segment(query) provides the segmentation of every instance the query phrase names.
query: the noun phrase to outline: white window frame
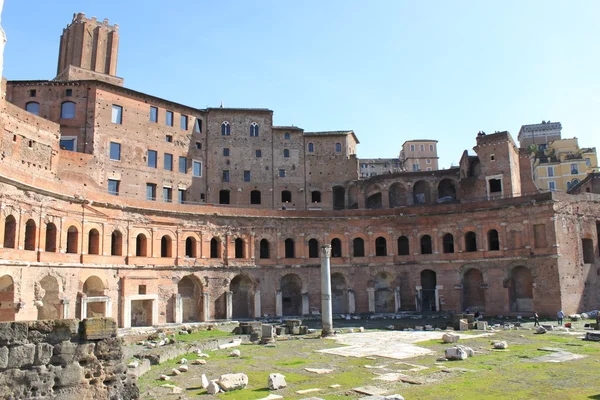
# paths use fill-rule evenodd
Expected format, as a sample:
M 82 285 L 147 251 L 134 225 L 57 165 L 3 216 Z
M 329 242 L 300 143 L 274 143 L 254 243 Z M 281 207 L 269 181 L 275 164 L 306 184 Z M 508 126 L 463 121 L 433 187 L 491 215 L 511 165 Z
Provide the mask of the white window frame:
M 60 140 L 74 140 L 74 150 L 71 151 L 77 151 L 77 136 L 61 136 L 59 140 L 59 147 L 60 145 Z
M 202 177 L 202 161 L 200 160 L 194 160 L 193 158 L 192 163 L 192 177 Z M 197 162 L 200 166 L 198 175 L 195 174 L 195 167 L 194 167 Z
M 554 167 L 552 166 L 548 166 L 547 169 L 547 176 L 550 177 L 554 177 Z
M 548 190 L 551 191 L 556 191 L 556 181 L 552 180 L 549 180 L 548 183 Z

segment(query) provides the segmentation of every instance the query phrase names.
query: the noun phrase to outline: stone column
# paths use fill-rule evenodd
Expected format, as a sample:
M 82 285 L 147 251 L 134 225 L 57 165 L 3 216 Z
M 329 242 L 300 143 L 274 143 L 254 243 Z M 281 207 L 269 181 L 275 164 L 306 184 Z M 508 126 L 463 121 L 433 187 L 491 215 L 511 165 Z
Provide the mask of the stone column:
M 226 318 L 227 320 L 231 320 L 232 318 L 232 307 L 233 309 L 232 298 L 233 292 L 231 291 L 227 291 L 225 292 L 226 298 Z
M 282 290 L 277 290 L 276 295 L 276 316 L 280 316 L 279 317 L 283 315 L 282 293 L 281 291 Z
M 210 295 L 207 291 L 202 293 L 203 299 L 203 321 L 205 322 L 211 320 L 210 309 Z
M 302 315 L 309 315 L 310 313 L 309 293 L 307 292 L 303 292 L 302 295 Z
M 152 325 L 157 325 L 158 323 L 159 312 L 158 307 L 158 295 L 155 295 L 157 296 L 153 299 L 152 300 Z
M 444 288 L 443 287 L 442 285 L 436 285 L 435 290 L 435 301 L 436 311 L 440 311 L 439 290 Z
M 401 307 L 401 303 L 400 288 L 398 287 L 396 287 L 394 291 L 395 309 L 394 313 L 399 311 Z
M 371 313 L 375 313 L 375 288 L 367 288 L 368 296 L 368 311 Z
M 261 292 L 259 291 L 255 291 L 254 296 L 254 318 L 261 318 Z
M 123 310 L 123 328 L 130 328 L 131 326 L 131 302 L 129 298 L 125 297 L 122 298 Z
M 87 298 L 83 296 L 81 297 L 80 308 L 80 312 L 81 320 L 86 319 L 87 317 Z
M 183 309 L 182 298 L 181 294 L 176 293 L 174 297 L 174 309 L 175 323 L 182 323 L 183 321 Z
M 107 299 L 105 303 L 105 317 L 110 318 L 112 318 L 112 301 L 110 297 L 107 297 Z
M 353 289 L 348 289 L 348 311 L 350 314 L 354 314 L 356 312 L 356 308 L 355 293 Z
M 415 308 L 417 312 L 421 312 L 422 310 L 421 311 L 422 303 L 421 305 L 422 293 L 422 286 L 417 286 L 415 287 L 416 291 L 415 300 L 416 308 Z
M 321 336 L 329 336 L 333 334 L 332 307 L 331 275 L 330 271 L 331 245 L 321 245 L 321 301 L 322 323 L 322 331 Z
M 70 301 L 67 299 L 63 299 L 61 300 L 62 306 L 63 315 L 62 318 L 65 319 L 69 319 L 69 305 Z

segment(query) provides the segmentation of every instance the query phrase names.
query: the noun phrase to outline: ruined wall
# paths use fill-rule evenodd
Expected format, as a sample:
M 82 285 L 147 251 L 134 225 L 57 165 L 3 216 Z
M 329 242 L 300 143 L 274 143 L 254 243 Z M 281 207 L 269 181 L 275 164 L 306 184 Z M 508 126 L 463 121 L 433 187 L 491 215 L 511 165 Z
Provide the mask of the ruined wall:
M 7 399 L 29 399 L 33 398 L 69 400 L 107 399 L 137 399 L 139 395 L 135 375 L 127 375 L 127 368 L 122 359 L 121 341 L 116 336 L 116 325 L 113 320 L 101 318 L 81 321 L 65 319 L 23 322 L 0 323 L 0 397 Z

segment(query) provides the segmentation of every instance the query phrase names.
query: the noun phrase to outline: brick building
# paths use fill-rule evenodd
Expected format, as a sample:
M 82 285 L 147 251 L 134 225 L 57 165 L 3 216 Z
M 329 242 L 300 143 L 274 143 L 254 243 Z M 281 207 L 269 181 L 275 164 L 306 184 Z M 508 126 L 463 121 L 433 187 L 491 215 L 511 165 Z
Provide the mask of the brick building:
M 406 171 L 433 171 L 438 170 L 438 162 L 439 158 L 437 154 L 437 140 L 425 139 L 413 140 L 405 141 L 399 156 L 401 167 Z
M 569 313 L 599 307 L 599 268 L 600 196 L 593 194 L 538 193 L 532 178 L 529 155 L 519 150 L 508 132 L 476 136 L 475 156 L 464 152 L 458 169 L 392 173 L 359 180 L 354 131 L 306 132 L 297 127 L 273 126 L 271 110 L 214 108 L 197 109 L 131 90 L 115 81 L 112 50 L 88 51 L 93 42 L 83 44 L 82 56 L 65 55 L 62 43 L 58 69 L 77 71 L 50 81 L 3 81 L 0 114 L 0 320 L 21 320 L 98 315 L 114 316 L 122 327 L 273 315 L 287 316 L 312 314 L 320 309 L 320 244 L 332 245 L 333 312 L 356 313 L 477 309 L 490 314 L 525 315 L 534 311 L 551 316 L 560 308 Z M 118 42 L 117 28 L 77 15 L 62 36 L 70 48 L 77 48 L 78 36 L 68 32 L 75 29 L 112 35 L 113 43 Z M 110 65 L 100 70 L 92 65 Z

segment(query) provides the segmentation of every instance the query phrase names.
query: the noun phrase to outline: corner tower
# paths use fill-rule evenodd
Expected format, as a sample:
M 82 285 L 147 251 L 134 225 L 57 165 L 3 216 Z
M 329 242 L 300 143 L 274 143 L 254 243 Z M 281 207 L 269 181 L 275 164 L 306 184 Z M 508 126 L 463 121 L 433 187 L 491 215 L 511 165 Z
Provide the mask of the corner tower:
M 86 79 L 103 80 L 114 84 L 123 85 L 123 79 L 116 77 L 119 37 L 117 24 L 109 25 L 108 20 L 98 22 L 96 17 L 88 18 L 82 13 L 74 14 L 72 22 L 64 29 L 61 36 L 56 80 L 79 80 Z

